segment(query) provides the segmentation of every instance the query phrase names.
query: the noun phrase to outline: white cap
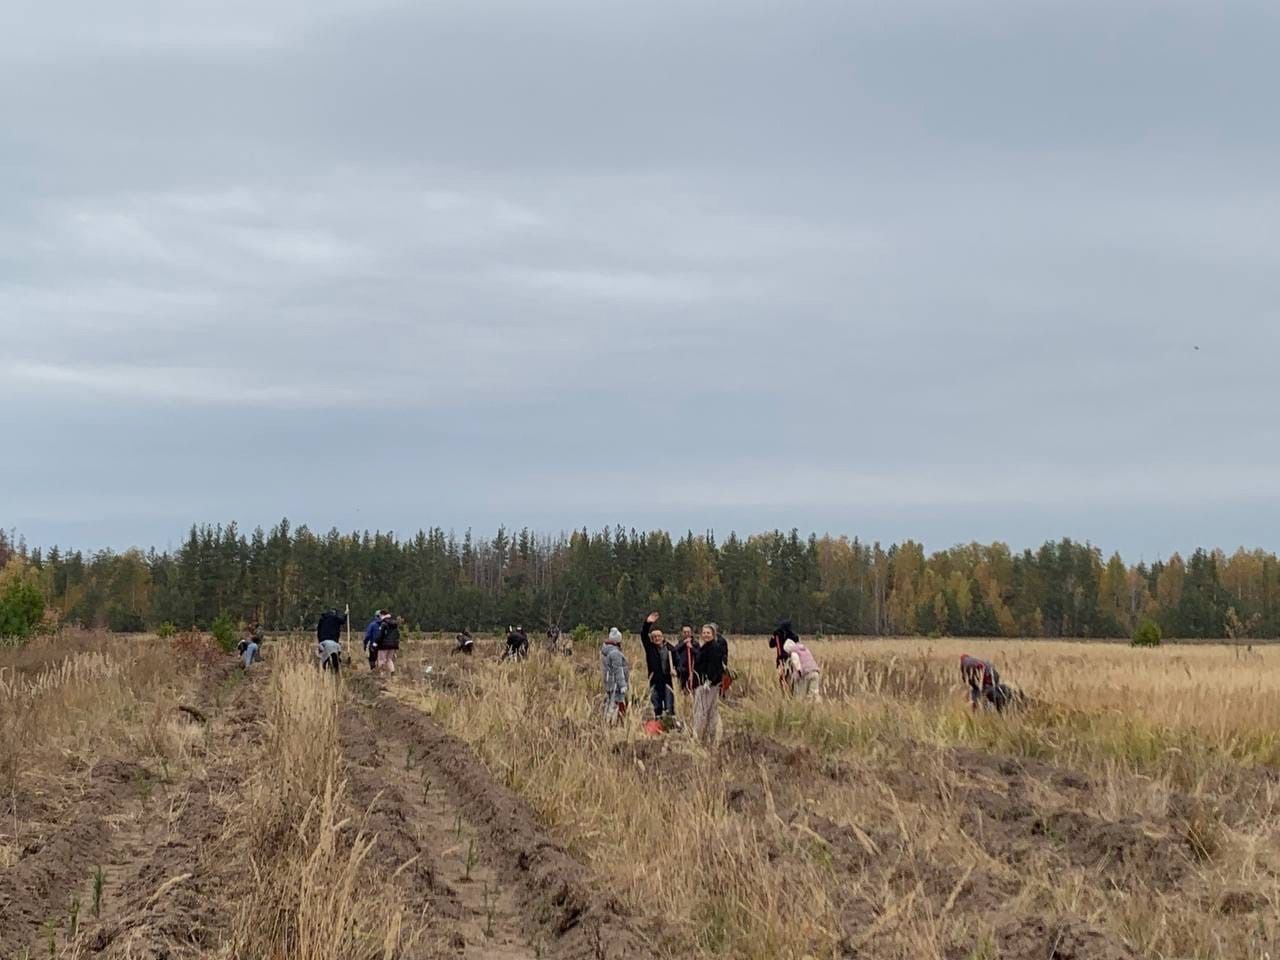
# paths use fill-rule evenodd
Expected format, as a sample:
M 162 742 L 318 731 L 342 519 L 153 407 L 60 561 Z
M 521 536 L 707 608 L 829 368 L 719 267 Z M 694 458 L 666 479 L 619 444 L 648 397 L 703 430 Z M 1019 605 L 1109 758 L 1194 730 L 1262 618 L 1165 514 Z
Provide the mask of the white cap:
M 622 634 L 618 628 L 615 627 L 610 629 L 609 638 L 610 642 L 620 642 L 622 639 Z

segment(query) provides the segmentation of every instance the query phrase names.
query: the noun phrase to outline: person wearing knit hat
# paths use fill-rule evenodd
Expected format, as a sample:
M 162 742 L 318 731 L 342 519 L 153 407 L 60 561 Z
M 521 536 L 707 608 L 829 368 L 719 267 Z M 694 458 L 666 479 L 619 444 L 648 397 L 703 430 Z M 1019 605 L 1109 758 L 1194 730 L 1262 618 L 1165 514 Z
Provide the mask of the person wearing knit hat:
M 622 637 L 621 631 L 614 627 L 610 631 L 607 639 L 601 647 L 602 666 L 605 697 L 604 710 L 606 719 L 611 725 L 618 722 L 626 716 L 627 703 L 626 699 L 629 679 L 629 670 L 626 658 L 621 649 Z

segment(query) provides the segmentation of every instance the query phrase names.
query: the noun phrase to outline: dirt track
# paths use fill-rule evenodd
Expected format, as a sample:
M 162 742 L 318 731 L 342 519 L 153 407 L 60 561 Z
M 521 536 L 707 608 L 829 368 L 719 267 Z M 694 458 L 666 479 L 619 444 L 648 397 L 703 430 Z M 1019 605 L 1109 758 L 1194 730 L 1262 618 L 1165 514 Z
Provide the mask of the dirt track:
M 564 960 L 609 960 L 653 954 L 646 938 L 624 914 L 618 902 L 598 888 L 589 871 L 549 837 L 524 801 L 493 778 L 468 746 L 443 730 L 432 719 L 381 692 L 377 678 L 362 672 L 349 680 L 356 700 L 341 723 L 343 746 L 356 799 L 373 805 L 373 826 L 380 831 L 380 854 L 395 868 L 413 859 L 414 888 L 423 892 L 422 908 L 433 910 L 445 941 L 460 956 L 490 960 L 543 957 Z

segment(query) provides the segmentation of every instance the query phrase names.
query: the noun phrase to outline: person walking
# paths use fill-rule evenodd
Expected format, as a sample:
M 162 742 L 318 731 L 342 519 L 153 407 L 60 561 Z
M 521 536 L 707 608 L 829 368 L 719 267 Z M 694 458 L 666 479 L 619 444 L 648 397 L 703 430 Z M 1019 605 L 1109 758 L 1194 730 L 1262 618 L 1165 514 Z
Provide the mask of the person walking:
M 601 646 L 603 681 L 605 697 L 604 712 L 607 723 L 616 724 L 625 718 L 627 707 L 626 698 L 629 680 L 629 669 L 626 658 L 621 649 L 622 634 L 616 627 L 611 629 L 607 639 Z
M 692 696 L 698 685 L 698 676 L 695 665 L 700 644 L 694 636 L 692 626 L 684 625 L 681 631 L 681 638 L 672 650 L 671 657 L 678 685 L 683 694 Z
M 654 720 L 660 720 L 663 714 L 675 714 L 675 703 L 672 682 L 672 665 L 671 648 L 666 644 L 663 632 L 655 627 L 660 617 L 659 612 L 655 611 L 647 616 L 641 628 L 641 638 L 646 660 L 650 698 Z
M 377 639 L 381 629 L 385 612 L 379 608 L 367 626 L 364 634 L 363 643 L 368 659 L 370 670 L 376 669 L 377 661 Z
M 727 673 L 728 661 L 728 645 L 716 623 L 706 623 L 701 630 L 701 645 L 694 665 L 700 682 L 694 694 L 693 715 L 693 726 L 696 739 L 703 743 L 718 744 L 721 736 L 721 726 L 719 714 L 719 702 Z
M 816 660 L 805 644 L 801 641 L 788 639 L 783 644 L 784 651 L 788 658 L 788 669 L 791 676 L 793 693 L 799 697 L 816 701 L 821 701 L 821 672 Z
M 384 619 L 377 640 L 377 669 L 393 674 L 396 672 L 396 658 L 400 645 L 400 619 L 392 614 L 387 614 Z

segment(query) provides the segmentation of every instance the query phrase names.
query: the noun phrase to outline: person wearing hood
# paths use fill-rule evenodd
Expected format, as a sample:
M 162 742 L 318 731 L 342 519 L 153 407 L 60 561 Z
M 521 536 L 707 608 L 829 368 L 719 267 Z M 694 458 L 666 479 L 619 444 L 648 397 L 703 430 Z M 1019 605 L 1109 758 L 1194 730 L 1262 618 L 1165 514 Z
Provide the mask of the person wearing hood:
M 792 679 L 792 690 L 796 696 L 817 701 L 821 699 L 820 685 L 821 673 L 816 660 L 805 644 L 798 640 L 786 639 L 782 645 L 788 660 L 788 671 Z
M 728 645 L 716 623 L 703 624 L 701 632 L 701 644 L 694 664 L 700 682 L 694 694 L 693 715 L 693 726 L 695 737 L 702 742 L 718 744 L 721 733 L 719 713 L 719 702 L 728 672 Z
M 665 643 L 663 632 L 655 627 L 661 615 L 656 611 L 648 615 L 642 625 L 641 638 L 646 660 L 651 704 L 655 721 L 660 719 L 665 714 L 675 715 L 675 704 L 672 680 L 672 667 L 671 648 Z
M 363 645 L 368 657 L 369 666 L 372 671 L 377 668 L 377 639 L 380 632 L 385 612 L 379 608 L 367 626 L 364 634 Z
M 621 649 L 622 634 L 616 627 L 611 629 L 607 639 L 602 645 L 601 649 L 603 680 L 605 699 L 604 713 L 608 723 L 614 724 L 625 718 L 627 706 L 626 698 L 629 680 L 629 669 L 626 658 Z
M 999 712 L 1003 712 L 1007 699 L 1005 689 L 993 664 L 963 653 L 960 658 L 960 668 L 962 679 L 968 684 L 971 708 L 976 711 L 980 705 L 993 707 Z
M 376 642 L 378 669 L 394 674 L 396 670 L 396 659 L 400 645 L 400 619 L 392 614 L 386 614 L 383 618 Z

